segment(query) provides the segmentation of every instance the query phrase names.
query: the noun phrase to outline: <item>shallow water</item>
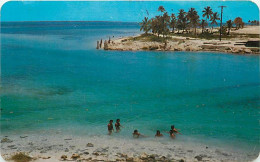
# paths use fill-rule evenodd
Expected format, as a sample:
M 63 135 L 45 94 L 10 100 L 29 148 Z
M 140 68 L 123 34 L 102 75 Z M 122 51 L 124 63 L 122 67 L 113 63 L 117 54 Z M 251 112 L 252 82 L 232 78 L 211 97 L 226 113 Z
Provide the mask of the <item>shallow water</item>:
M 226 145 L 244 148 L 258 152 L 260 148 L 259 139 L 260 76 L 259 71 L 259 56 L 249 55 L 242 55 L 222 54 L 203 52 L 194 53 L 190 52 L 158 52 L 104 51 L 95 49 L 96 40 L 129 35 L 139 34 L 139 27 L 135 24 L 113 23 L 94 23 L 86 22 L 84 23 L 8 23 L 2 24 L 1 39 L 2 79 L 1 102 L 1 135 L 11 134 L 38 133 L 47 130 L 51 132 L 60 131 L 65 134 L 74 134 L 86 136 L 97 135 L 103 135 L 107 133 L 106 125 L 109 120 L 120 118 L 122 124 L 125 128 L 119 134 L 113 135 L 123 138 L 130 138 L 132 130 L 137 129 L 149 136 L 153 137 L 156 130 L 167 131 L 172 123 L 181 130 L 184 136 L 178 136 L 179 140 L 186 141 L 194 139 L 214 145 Z

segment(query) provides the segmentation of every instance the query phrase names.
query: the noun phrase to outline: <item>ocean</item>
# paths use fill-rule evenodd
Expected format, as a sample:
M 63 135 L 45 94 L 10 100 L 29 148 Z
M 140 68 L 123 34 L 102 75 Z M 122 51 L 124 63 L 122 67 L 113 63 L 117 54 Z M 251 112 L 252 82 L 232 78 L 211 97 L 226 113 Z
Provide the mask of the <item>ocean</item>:
M 44 131 L 54 135 L 58 130 L 64 134 L 75 134 L 83 137 L 94 136 L 107 136 L 107 125 L 109 120 L 120 118 L 124 127 L 120 133 L 114 133 L 111 138 L 132 138 L 131 134 L 134 129 L 150 137 L 144 140 L 152 139 L 158 129 L 163 133 L 169 130 L 172 124 L 183 134 L 177 136 L 176 140 L 187 142 L 200 142 L 223 147 L 239 148 L 258 153 L 260 149 L 259 137 L 260 79 L 258 55 L 240 55 L 204 52 L 166 52 L 144 51 L 106 51 L 96 49 L 96 40 L 105 40 L 140 34 L 138 23 L 106 22 L 1 22 L 1 134 L 2 135 L 36 134 Z

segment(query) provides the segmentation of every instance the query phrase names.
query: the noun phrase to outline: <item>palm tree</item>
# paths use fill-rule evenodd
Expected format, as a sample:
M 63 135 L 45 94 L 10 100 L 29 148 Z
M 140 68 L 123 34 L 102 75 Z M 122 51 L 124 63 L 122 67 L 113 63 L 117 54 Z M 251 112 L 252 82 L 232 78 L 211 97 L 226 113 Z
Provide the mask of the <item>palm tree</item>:
M 186 12 L 182 9 L 180 9 L 178 15 L 177 26 L 178 30 L 182 29 L 184 33 L 185 28 L 186 30 L 187 24 L 187 19 Z
M 161 14 L 162 15 L 158 16 L 155 17 L 156 21 L 154 21 L 152 26 L 155 28 L 157 28 L 153 30 L 156 31 L 158 35 L 158 38 L 160 34 L 163 34 L 163 37 L 169 33 L 169 28 L 168 28 L 170 21 L 170 17 L 163 6 L 159 6 L 158 11 L 162 12 L 161 13 Z M 156 22 L 157 24 L 154 23 Z
M 174 34 L 174 30 L 176 25 L 176 18 L 174 13 L 172 13 L 170 18 L 171 18 L 169 26 L 170 26 L 171 29 L 172 27 L 172 31 Z
M 159 6 L 158 11 L 159 11 L 163 13 L 165 10 L 166 9 L 162 6 Z
M 206 17 L 206 23 L 208 19 L 211 18 L 212 14 L 213 14 L 212 10 L 208 5 L 207 8 L 206 6 L 202 12 L 203 12 L 203 15 L 201 16 Z
M 188 21 L 188 26 L 191 27 L 192 27 L 193 23 L 192 25 L 192 22 L 191 22 L 195 15 L 194 14 L 195 8 L 190 8 L 188 12 L 187 11 L 187 15 L 186 15 L 189 22 Z
M 140 31 L 142 31 L 142 29 L 145 33 L 146 34 L 150 31 L 151 27 L 150 26 L 150 20 L 148 20 L 148 17 L 144 17 L 144 21 L 143 19 L 142 22 L 140 24 L 141 28 L 140 26 Z
M 160 16 L 155 16 L 155 18 L 152 18 L 150 22 L 150 26 L 152 30 L 152 32 L 158 36 L 158 38 L 160 34 L 163 34 L 163 36 L 169 31 L 168 27 L 170 19 L 170 17 L 169 17 L 167 12 L 164 11 L 166 11 L 163 6 L 159 6 L 158 11 L 162 12 Z
M 187 14 L 187 18 L 188 18 L 190 22 L 190 26 L 194 28 L 195 28 L 195 36 L 196 34 L 196 29 L 199 23 L 199 16 L 196 10 L 194 9 L 196 8 L 190 8 L 190 9 Z
M 155 16 L 155 18 L 152 18 L 151 21 L 151 27 L 152 33 L 157 34 L 158 38 L 159 36 L 162 32 L 161 27 L 161 16 Z
M 164 12 L 163 16 L 162 17 L 162 25 L 161 23 L 162 27 L 161 25 L 163 36 L 163 37 L 169 33 L 169 28 L 168 27 L 170 23 L 170 17 L 167 12 Z
M 228 34 L 229 36 L 231 28 L 233 27 L 233 23 L 232 20 L 229 20 L 226 22 L 228 30 L 227 36 Z
M 210 21 L 211 21 L 212 28 L 211 33 L 213 33 L 213 25 L 216 24 L 217 26 L 217 20 L 220 20 L 219 15 L 217 12 L 214 12 L 211 17 Z
M 194 18 L 192 20 L 193 27 L 195 28 L 195 36 L 196 34 L 197 25 L 198 27 L 200 23 L 200 19 L 198 13 L 197 15 L 197 11 L 196 10 Z
M 202 33 L 203 33 L 205 28 L 208 24 L 207 24 L 206 20 L 202 19 L 201 24 L 200 24 L 202 29 Z
M 195 8 L 190 8 L 187 14 L 187 17 L 190 19 L 194 16 Z
M 151 29 L 153 34 L 154 34 L 158 33 L 158 29 L 157 31 L 158 27 L 158 20 L 156 18 L 152 18 L 151 21 Z M 159 36 L 158 35 L 158 37 L 159 37 Z

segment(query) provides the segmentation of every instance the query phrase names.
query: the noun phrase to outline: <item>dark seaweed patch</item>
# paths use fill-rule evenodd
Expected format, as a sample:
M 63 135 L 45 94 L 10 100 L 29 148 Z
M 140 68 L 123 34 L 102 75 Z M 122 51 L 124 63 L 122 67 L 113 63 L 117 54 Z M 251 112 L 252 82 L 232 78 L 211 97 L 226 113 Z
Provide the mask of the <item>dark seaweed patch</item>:
M 36 93 L 37 95 L 48 96 L 61 95 L 65 95 L 72 92 L 72 90 L 70 88 L 58 86 L 57 87 L 53 87 L 47 88 L 43 90 L 37 91 Z

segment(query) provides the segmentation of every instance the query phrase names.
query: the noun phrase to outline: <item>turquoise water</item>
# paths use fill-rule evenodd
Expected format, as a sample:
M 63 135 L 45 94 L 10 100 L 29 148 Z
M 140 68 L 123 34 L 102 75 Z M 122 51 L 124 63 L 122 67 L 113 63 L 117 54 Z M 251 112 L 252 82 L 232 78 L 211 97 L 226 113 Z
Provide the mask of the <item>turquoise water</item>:
M 45 130 L 54 131 L 58 130 L 70 134 L 78 134 L 86 136 L 95 135 L 103 135 L 107 133 L 106 125 L 109 120 L 120 118 L 124 128 L 120 134 L 114 135 L 130 139 L 132 130 L 137 129 L 149 136 L 153 137 L 157 129 L 164 131 L 169 130 L 170 125 L 174 124 L 184 134 L 179 138 L 185 142 L 185 138 L 195 138 L 205 142 L 210 141 L 216 141 L 247 148 L 256 151 L 260 149 L 259 138 L 260 79 L 259 68 L 259 56 L 249 55 L 242 55 L 222 54 L 203 52 L 194 53 L 190 52 L 158 52 L 104 51 L 95 49 L 96 40 L 103 38 L 103 40 L 113 36 L 117 37 L 138 34 L 139 30 L 137 24 L 111 23 L 99 23 L 89 22 L 72 24 L 74 23 L 2 23 L 1 44 L 1 66 L 2 78 L 1 101 L 1 135 L 11 134 L 36 133 Z

